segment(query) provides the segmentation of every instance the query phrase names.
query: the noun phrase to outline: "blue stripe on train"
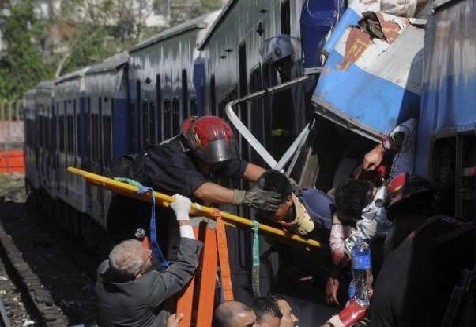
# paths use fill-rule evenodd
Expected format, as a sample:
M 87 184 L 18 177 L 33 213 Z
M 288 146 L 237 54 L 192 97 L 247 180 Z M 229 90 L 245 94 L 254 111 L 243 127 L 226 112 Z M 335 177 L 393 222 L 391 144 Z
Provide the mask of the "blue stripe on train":
M 334 51 L 329 57 L 314 93 L 313 100 L 330 109 L 339 112 L 347 118 L 358 121 L 364 125 L 385 134 L 393 130 L 397 123 L 417 115 L 419 106 L 419 95 L 377 76 L 371 74 L 353 64 L 346 70 L 339 70 L 335 67 L 343 61 L 343 56 Z

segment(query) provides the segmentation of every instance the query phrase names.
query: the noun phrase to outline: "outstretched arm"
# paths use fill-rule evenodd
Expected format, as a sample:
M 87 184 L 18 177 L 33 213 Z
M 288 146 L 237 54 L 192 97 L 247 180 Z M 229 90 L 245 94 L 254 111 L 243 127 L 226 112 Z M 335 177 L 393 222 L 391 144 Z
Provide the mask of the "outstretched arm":
M 250 181 L 257 181 L 265 171 L 265 169 L 260 166 L 250 163 L 248 163 L 243 176 L 246 179 Z

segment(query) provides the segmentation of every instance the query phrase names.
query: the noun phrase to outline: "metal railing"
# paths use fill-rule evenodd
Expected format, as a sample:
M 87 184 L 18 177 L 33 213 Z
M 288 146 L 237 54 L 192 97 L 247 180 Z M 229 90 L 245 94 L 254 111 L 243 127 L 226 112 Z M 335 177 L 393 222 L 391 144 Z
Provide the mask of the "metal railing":
M 23 116 L 24 112 L 23 108 L 23 104 L 22 100 L 14 100 L 0 99 L 0 121 L 5 121 L 10 122 L 19 121 L 23 120 Z

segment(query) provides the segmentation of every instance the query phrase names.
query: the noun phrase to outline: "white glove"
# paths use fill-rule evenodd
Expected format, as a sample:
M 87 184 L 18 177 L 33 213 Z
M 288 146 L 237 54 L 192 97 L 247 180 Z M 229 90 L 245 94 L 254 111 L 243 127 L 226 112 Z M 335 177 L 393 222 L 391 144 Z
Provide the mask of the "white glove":
M 189 213 L 191 204 L 191 200 L 188 198 L 179 194 L 175 194 L 173 197 L 174 201 L 170 205 L 173 210 L 174 210 L 177 222 L 178 221 L 190 220 Z

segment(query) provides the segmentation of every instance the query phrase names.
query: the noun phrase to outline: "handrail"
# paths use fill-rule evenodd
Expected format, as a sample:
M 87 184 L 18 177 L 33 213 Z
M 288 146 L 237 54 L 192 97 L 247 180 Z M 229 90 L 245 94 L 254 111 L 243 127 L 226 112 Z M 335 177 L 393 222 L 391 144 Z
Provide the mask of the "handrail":
M 137 187 L 106 177 L 73 167 L 68 167 L 66 171 L 78 175 L 83 176 L 87 182 L 95 186 L 103 188 L 131 197 L 144 201 L 151 201 L 150 194 L 137 194 Z M 313 239 L 304 238 L 298 235 L 287 232 L 283 230 L 259 223 L 259 231 L 271 234 L 280 238 L 314 247 L 320 247 L 321 243 Z M 253 221 L 249 219 L 234 215 L 225 211 L 220 211 L 222 219 L 236 226 L 236 224 L 249 227 L 253 227 Z M 212 219 L 215 219 L 217 209 L 201 205 L 196 203 L 192 203 L 190 212 L 192 215 L 196 215 L 200 214 Z M 171 202 L 173 202 L 173 198 L 169 195 L 154 191 L 154 196 L 156 200 L 156 204 L 166 207 L 169 207 Z

